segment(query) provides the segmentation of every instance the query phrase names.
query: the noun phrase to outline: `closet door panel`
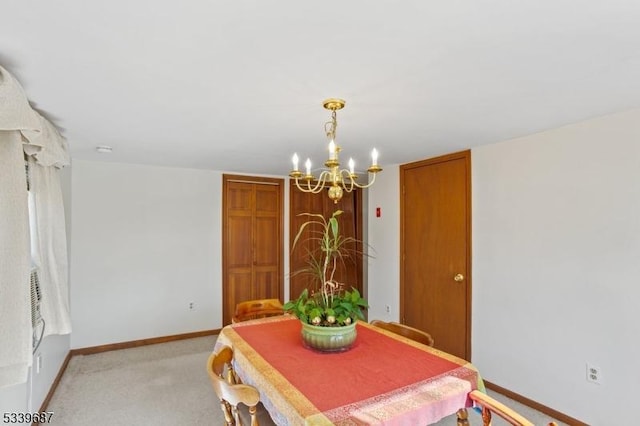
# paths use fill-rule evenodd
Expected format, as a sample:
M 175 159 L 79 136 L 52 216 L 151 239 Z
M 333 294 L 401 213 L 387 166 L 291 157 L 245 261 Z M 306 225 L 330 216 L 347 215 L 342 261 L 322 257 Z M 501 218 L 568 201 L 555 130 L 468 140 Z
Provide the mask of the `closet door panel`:
M 252 286 L 251 284 L 253 280 L 252 275 L 253 275 L 251 266 L 244 268 L 236 268 L 233 274 L 229 274 L 227 285 L 227 297 L 224 298 L 224 302 L 226 310 L 231 313 L 235 312 L 236 301 L 247 300 L 252 299 Z
M 276 266 L 281 255 L 277 250 L 274 250 L 274 241 L 278 240 L 278 233 L 277 218 L 273 217 L 257 217 L 255 221 L 256 225 L 255 227 L 256 231 L 255 246 L 254 250 L 256 266 Z
M 279 295 L 278 286 L 279 283 L 278 272 L 275 267 L 255 267 L 255 282 L 253 299 L 264 299 L 273 298 L 280 299 Z
M 249 216 L 253 209 L 253 190 L 251 186 L 241 182 L 229 182 L 227 192 L 226 190 L 227 200 L 227 207 L 228 211 L 233 213 L 246 212 Z
M 253 226 L 251 216 L 242 214 L 244 215 L 230 216 L 228 222 L 228 226 L 226 231 L 227 237 L 228 267 L 231 273 L 234 268 L 245 267 L 251 267 L 253 260 L 252 252 L 251 248 L 252 244 L 252 230 Z
M 280 206 L 281 206 L 278 187 L 270 185 L 263 185 L 255 188 L 256 194 L 255 210 L 257 216 L 264 215 L 276 217 L 280 215 Z

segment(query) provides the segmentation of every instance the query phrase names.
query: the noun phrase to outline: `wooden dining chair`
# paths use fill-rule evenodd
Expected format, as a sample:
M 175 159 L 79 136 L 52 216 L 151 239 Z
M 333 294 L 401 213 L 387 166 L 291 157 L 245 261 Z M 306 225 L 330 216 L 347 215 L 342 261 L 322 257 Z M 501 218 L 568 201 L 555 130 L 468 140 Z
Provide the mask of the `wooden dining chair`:
M 371 325 L 390 331 L 396 334 L 401 335 L 410 339 L 429 346 L 434 346 L 434 340 L 430 334 L 418 329 L 402 324 L 395 322 L 386 322 L 379 320 L 372 320 Z
M 232 364 L 233 352 L 228 346 L 224 346 L 217 352 L 210 355 L 207 364 L 207 370 L 214 390 L 219 400 L 224 416 L 226 426 L 274 426 L 275 424 L 264 407 L 260 402 L 260 395 L 255 387 L 239 383 L 235 383 L 236 377 Z
M 259 299 L 257 300 L 251 300 L 238 303 L 236 306 L 235 312 L 232 318 L 232 323 L 235 323 L 252 319 L 260 318 L 284 314 L 283 306 L 279 299 Z
M 487 426 L 491 425 L 492 414 L 499 416 L 513 426 L 534 426 L 534 424 L 510 408 L 485 393 L 475 390 L 469 393 L 469 398 L 474 402 L 475 406 L 480 408 L 483 421 L 483 426 Z M 556 422 L 552 422 L 547 424 L 550 426 L 557 426 Z

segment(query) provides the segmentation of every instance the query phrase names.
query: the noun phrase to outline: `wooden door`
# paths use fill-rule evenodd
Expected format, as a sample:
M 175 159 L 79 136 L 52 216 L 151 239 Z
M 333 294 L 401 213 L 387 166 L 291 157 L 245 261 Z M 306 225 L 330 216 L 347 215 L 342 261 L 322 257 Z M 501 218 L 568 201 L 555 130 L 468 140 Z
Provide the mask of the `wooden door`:
M 471 289 L 470 270 L 471 241 L 470 200 L 470 151 L 458 153 L 400 166 L 401 198 L 401 319 L 404 324 L 424 330 L 431 334 L 435 341 L 435 347 L 462 358 L 470 359 Z
M 295 183 L 291 182 L 290 189 L 290 289 L 289 298 L 296 299 L 305 288 L 312 288 L 312 279 L 308 275 L 295 273 L 306 268 L 309 250 L 313 249 L 309 243 L 308 238 L 313 232 L 314 228 L 308 228 L 293 251 L 292 249 L 293 241 L 302 223 L 309 220 L 309 216 L 299 216 L 300 213 L 308 213 L 321 214 L 326 218 L 330 217 L 336 209 L 344 212 L 338 217 L 341 235 L 362 241 L 362 190 L 355 190 L 349 193 L 345 191 L 341 200 L 337 204 L 330 200 L 325 190 L 316 194 L 302 192 L 296 188 Z M 355 287 L 363 294 L 363 259 L 361 254 L 351 259 L 346 259 L 345 263 L 339 266 L 336 276 L 337 281 L 345 284 L 348 289 Z M 357 251 L 362 252 L 362 242 L 354 247 Z
M 248 300 L 268 298 L 276 298 L 282 301 L 283 285 L 283 206 L 282 198 L 283 180 L 242 176 L 223 175 L 223 325 L 229 324 L 237 303 Z

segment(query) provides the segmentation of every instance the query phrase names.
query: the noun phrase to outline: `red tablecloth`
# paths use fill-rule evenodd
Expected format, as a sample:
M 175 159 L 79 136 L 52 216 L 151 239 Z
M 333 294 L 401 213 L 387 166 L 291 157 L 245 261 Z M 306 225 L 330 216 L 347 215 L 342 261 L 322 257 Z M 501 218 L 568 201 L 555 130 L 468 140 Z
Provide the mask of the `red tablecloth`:
M 226 344 L 233 348 L 237 370 L 244 382 L 254 385 L 260 390 L 264 404 L 270 411 L 276 423 L 283 425 L 403 425 L 430 424 L 470 404 L 466 395 L 478 386 L 479 378 L 477 371 L 468 362 L 364 323 L 357 323 L 358 335 L 354 346 L 347 352 L 326 354 L 309 350 L 302 345 L 300 333 L 301 325 L 297 319 L 286 316 L 234 324 L 223 329 L 218 340 L 217 347 Z

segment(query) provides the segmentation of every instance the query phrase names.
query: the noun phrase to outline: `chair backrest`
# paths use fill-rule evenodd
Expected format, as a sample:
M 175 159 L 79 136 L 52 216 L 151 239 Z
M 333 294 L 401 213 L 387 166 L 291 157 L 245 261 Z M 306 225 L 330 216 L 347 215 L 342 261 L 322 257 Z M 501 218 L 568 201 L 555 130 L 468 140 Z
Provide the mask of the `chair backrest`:
M 410 339 L 429 346 L 434 346 L 434 340 L 430 334 L 418 329 L 402 324 L 395 322 L 386 322 L 379 320 L 372 320 L 371 324 L 377 327 L 383 328 L 396 334 L 401 335 Z
M 234 383 L 234 375 L 231 363 L 233 356 L 233 351 L 228 347 L 225 346 L 209 357 L 207 364 L 207 370 L 214 390 L 220 401 L 221 408 L 224 414 L 225 420 L 227 426 L 242 426 L 243 424 L 240 418 L 238 405 L 242 403 L 248 407 L 251 426 L 259 426 L 257 415 L 257 406 L 260 400 L 259 392 L 253 387 L 248 385 Z
M 237 384 L 241 383 L 234 370 L 232 362 L 233 358 L 233 350 L 227 346 L 223 346 L 220 350 L 210 356 L 207 369 L 211 368 L 214 374 L 225 379 L 230 384 Z
M 534 424 L 507 406 L 488 395 L 477 390 L 475 390 L 469 393 L 469 398 L 474 402 L 475 406 L 481 408 L 482 412 L 483 426 L 489 426 L 491 423 L 492 414 L 497 415 L 506 421 L 511 425 L 516 426 L 534 426 Z M 557 426 L 555 422 L 550 422 L 548 426 Z
M 283 304 L 277 299 L 260 299 L 256 300 L 251 300 L 237 303 L 234 315 L 232 318 L 232 323 L 235 323 L 252 319 L 261 318 L 269 316 L 282 315 L 286 312 L 284 312 Z

